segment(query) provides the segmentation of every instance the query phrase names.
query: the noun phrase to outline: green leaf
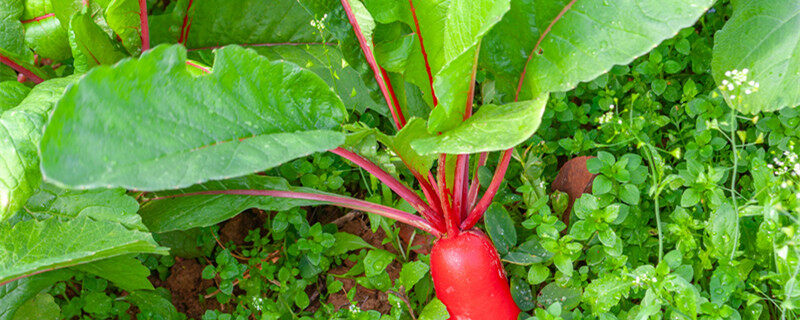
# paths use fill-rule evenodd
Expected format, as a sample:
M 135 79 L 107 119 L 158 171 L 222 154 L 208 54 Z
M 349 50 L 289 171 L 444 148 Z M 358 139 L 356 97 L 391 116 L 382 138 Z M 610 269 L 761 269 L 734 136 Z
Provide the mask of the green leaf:
M 436 136 L 425 138 L 412 142 L 412 147 L 421 154 L 447 153 L 452 154 L 463 154 L 503 150 L 513 147 L 529 138 L 539 127 L 548 97 L 545 93 L 536 99 L 497 106 L 493 105 L 482 106 L 474 115 L 453 129 Z
M 527 278 L 528 283 L 533 284 L 531 285 L 536 285 L 543 282 L 550 276 L 550 272 L 549 268 L 541 264 L 534 264 L 529 268 Z
M 411 261 L 403 264 L 400 274 L 399 280 L 404 288 L 406 293 L 410 291 L 416 283 L 418 283 L 428 272 L 430 268 L 427 263 L 420 261 Z
M 419 173 L 425 173 L 429 170 L 437 156 L 434 154 L 423 155 L 414 148 L 412 144 L 417 140 L 421 138 L 426 138 L 430 137 L 426 130 L 426 124 L 425 120 L 418 118 L 412 118 L 407 123 L 394 137 L 389 137 L 381 139 L 379 135 L 379 140 L 390 148 L 408 164 L 410 168 L 415 170 Z
M 109 280 L 121 289 L 130 292 L 137 290 L 152 290 L 154 289 L 148 278 L 151 271 L 131 255 L 126 256 L 119 256 L 84 264 L 74 266 L 73 269 L 81 271 Z
M 332 248 L 328 249 L 328 253 L 333 256 L 337 256 L 353 250 L 357 250 L 363 248 L 369 248 L 374 249 L 374 247 L 366 242 L 360 237 L 349 233 L 343 232 L 338 232 L 334 234 L 335 241 Z
M 47 58 L 55 61 L 59 61 L 67 59 L 71 57 L 70 49 L 66 30 L 62 26 L 59 20 L 53 15 L 48 16 L 52 11 L 49 1 L 37 1 L 29 0 L 25 2 L 25 10 L 21 19 L 27 22 L 23 24 L 25 35 L 25 40 L 28 46 L 41 58 Z
M 683 207 L 690 207 L 696 205 L 701 199 L 701 195 L 696 189 L 692 188 L 689 188 L 683 191 L 680 201 L 680 205 Z
M 616 275 L 610 274 L 606 274 L 595 280 L 586 286 L 582 300 L 592 307 L 592 312 L 596 315 L 607 312 L 614 306 L 618 304 L 621 298 L 627 296 L 631 286 L 631 282 Z
M 727 302 L 735 291 L 737 287 L 742 286 L 744 281 L 740 280 L 738 272 L 730 266 L 720 266 L 714 270 L 709 283 L 709 290 L 711 297 L 711 302 L 721 305 Z
M 619 196 L 621 200 L 628 204 L 633 205 L 638 205 L 640 200 L 640 191 L 635 185 L 631 184 L 624 184 L 620 190 Z
M 10 109 L 17 106 L 29 93 L 32 90 L 23 84 L 16 81 L 5 81 L 0 83 L 0 113 Z
M 701 298 L 700 294 L 695 286 L 683 278 L 675 274 L 669 274 L 665 280 L 665 288 L 674 294 L 674 306 L 691 319 L 697 319 L 699 301 Z
M 385 250 L 379 249 L 373 249 L 375 250 L 370 250 L 364 258 L 364 263 L 365 275 L 368 277 L 372 277 L 377 276 L 384 273 L 385 268 L 395 259 L 395 255 Z
M 423 309 L 420 314 L 419 320 L 445 320 L 449 319 L 450 315 L 447 311 L 446 307 L 441 301 L 434 297 Z
M 153 237 L 160 246 L 169 248 L 171 256 L 184 258 L 198 258 L 204 256 L 210 255 L 216 243 L 212 241 L 202 241 L 209 238 L 210 229 L 196 228 L 191 229 L 174 231 L 163 233 L 153 233 Z
M 612 181 L 608 179 L 605 175 L 599 175 L 592 181 L 592 193 L 595 195 L 601 195 L 610 192 L 613 186 Z
M 156 291 L 138 291 L 130 292 L 130 294 L 124 298 L 129 301 L 140 309 L 141 313 L 138 317 L 142 318 L 171 320 L 178 320 L 182 319 L 182 314 L 179 313 L 171 302 L 168 297 L 165 297 Z
M 144 204 L 139 212 L 145 225 L 153 232 L 164 232 L 210 226 L 231 218 L 249 208 L 257 208 L 268 211 L 287 210 L 294 207 L 320 204 L 318 201 L 259 196 L 219 194 L 215 195 L 196 195 L 177 197 L 172 196 L 195 192 L 215 190 L 251 189 L 268 190 L 292 190 L 305 191 L 305 188 L 291 188 L 285 179 L 258 175 L 251 175 L 243 177 L 209 182 L 183 189 L 153 193 L 157 200 L 148 201 Z
M 126 54 L 117 48 L 115 43 L 93 19 L 93 17 L 87 12 L 83 12 L 74 14 L 70 20 L 69 36 L 70 34 L 70 44 L 72 48 L 72 54 L 75 59 L 74 64 L 77 71 L 81 72 L 85 72 L 98 65 L 105 64 L 112 64 L 126 57 Z
M 542 288 L 538 295 L 537 300 L 538 303 L 546 308 L 553 304 L 560 303 L 564 310 L 570 310 L 576 307 L 580 303 L 581 299 L 582 291 L 580 287 L 565 286 L 565 287 L 560 285 L 555 282 L 552 282 Z
M 734 90 L 722 90 L 723 96 L 730 106 L 744 113 L 755 114 L 761 111 L 772 111 L 800 105 L 800 35 L 797 31 L 800 27 L 800 3 L 793 0 L 755 0 L 751 1 L 733 1 L 733 14 L 722 29 L 715 34 L 714 39 L 713 58 L 711 62 L 713 76 L 720 86 L 723 80 L 732 81 L 731 77 L 726 76 L 727 71 L 748 69 L 747 80 L 740 84 L 734 83 Z M 758 91 L 748 94 L 744 92 L 750 86 L 748 81 L 756 81 L 759 85 Z
M 479 43 L 483 37 L 500 19 L 510 8 L 510 0 L 493 1 L 489 0 L 452 0 L 447 3 L 447 10 L 445 16 L 435 25 L 420 25 L 421 32 L 425 38 L 428 30 L 439 27 L 444 29 L 444 35 L 442 49 L 444 65 L 435 74 L 433 86 L 438 100 L 438 106 L 431 111 L 428 122 L 428 131 L 432 133 L 445 132 L 456 128 L 463 121 L 468 92 L 471 84 L 473 66 L 477 61 Z
M 73 276 L 74 272 L 68 270 L 62 269 L 35 275 L 25 278 L 13 281 L 3 286 L 0 286 L 0 320 L 8 320 L 12 319 L 17 311 L 25 302 L 30 300 L 41 292 L 57 282 L 67 280 Z
M 486 229 L 497 248 L 500 255 L 505 255 L 511 247 L 516 246 L 517 240 L 517 235 L 513 220 L 511 219 L 510 215 L 501 204 L 496 203 L 492 203 L 486 211 L 484 218 Z
M 45 183 L 38 192 L 31 196 L 25 206 L 25 210 L 39 220 L 43 220 L 51 217 L 66 218 L 74 218 L 78 216 L 85 216 L 97 220 L 115 221 L 130 229 L 135 229 L 147 232 L 146 228 L 137 212 L 139 208 L 138 202 L 126 194 L 124 189 L 67 190 L 61 189 Z
M 725 203 L 711 213 L 708 223 L 706 227 L 706 231 L 710 236 L 711 244 L 713 248 L 712 252 L 716 257 L 729 259 L 738 246 L 738 242 L 740 230 L 736 228 L 737 224 L 738 215 L 732 206 L 728 203 Z
M 192 21 L 185 44 L 189 48 L 198 48 L 236 44 L 245 44 L 323 42 L 319 31 L 309 23 L 314 17 L 296 1 L 279 0 L 275 1 L 251 1 L 231 3 L 225 0 L 208 0 L 193 2 L 187 14 Z
M 484 67 L 495 74 L 496 88 L 502 101 L 512 101 L 524 66 L 527 70 L 519 100 L 525 100 L 542 92 L 565 91 L 576 86 L 579 82 L 591 80 L 618 64 L 627 64 L 635 58 L 649 51 L 662 41 L 673 36 L 681 29 L 691 25 L 713 4 L 714 0 L 649 0 L 645 1 L 623 0 L 598 0 L 576 1 L 552 27 L 540 44 L 540 52 L 534 54 L 529 63 L 525 63 L 542 33 L 571 0 L 513 0 L 510 13 L 485 38 L 481 60 Z
M 34 59 L 34 56 L 25 43 L 24 28 L 21 22 L 20 23 L 24 10 L 24 4 L 22 0 L 8 0 L 0 2 L 0 30 L 4 30 L 0 34 L 0 53 L 7 54 L 25 62 L 32 63 Z
M 607 247 L 613 247 L 615 244 L 618 238 L 616 234 L 612 228 L 608 227 L 605 228 L 598 231 L 598 237 L 601 242 L 602 243 Z
M 141 51 L 142 42 L 141 41 L 141 22 L 139 13 L 140 11 L 139 2 L 135 0 L 112 0 L 108 5 L 105 12 L 105 18 L 110 28 L 120 37 L 122 45 L 126 48 L 129 53 L 133 55 L 138 55 Z
M 371 109 L 383 115 L 388 115 L 388 109 L 381 97 L 378 104 L 370 95 L 375 82 L 374 78 L 370 78 L 367 84 L 354 67 L 348 64 L 343 64 L 343 53 L 336 47 L 325 45 L 307 45 L 305 46 L 286 46 L 252 47 L 255 51 L 271 60 L 287 60 L 314 72 L 324 80 L 328 85 L 334 89 L 347 108 L 351 108 L 362 114 L 366 109 Z M 403 98 L 398 95 L 398 99 Z
M 17 311 L 12 319 L 15 320 L 29 320 L 52 319 L 59 319 L 60 317 L 61 310 L 59 306 L 55 301 L 52 295 L 42 292 L 33 298 L 24 303 Z
M 519 308 L 523 311 L 529 311 L 533 309 L 536 305 L 534 301 L 534 296 L 531 289 L 531 286 L 521 278 L 517 277 L 512 277 L 510 281 L 511 291 L 512 297 L 515 302 Z
M 17 107 L 7 111 L 0 115 L 0 154 L 4 155 L 0 159 L 0 202 L 0 223 L 22 207 L 27 199 L 38 187 L 41 182 L 41 176 L 39 166 L 38 146 L 42 136 L 42 131 L 47 115 L 55 103 L 61 96 L 66 86 L 72 83 L 75 78 L 70 77 L 46 81 L 36 86 L 31 92 Z
M 557 253 L 553 258 L 553 262 L 557 269 L 567 276 L 571 276 L 573 271 L 573 262 L 570 257 L 561 253 Z
M 53 218 L 42 221 L 30 220 L 24 221 L 11 226 L 7 223 L 0 224 L 0 283 L 24 275 L 51 269 L 66 267 L 130 253 L 145 253 L 166 254 L 167 250 L 156 245 L 149 233 L 128 229 L 118 223 L 107 221 L 96 221 L 83 216 L 65 221 Z
M 268 169 L 291 159 L 334 148 L 344 142 L 344 135 L 330 130 L 345 119 L 343 104 L 319 77 L 292 64 L 284 62 L 271 62 L 251 51 L 236 47 L 228 47 L 218 50 L 213 74 L 197 77 L 190 76 L 185 67 L 185 49 L 179 46 L 160 46 L 143 54 L 139 60 L 129 60 L 110 67 L 95 68 L 67 92 L 54 112 L 46 130 L 41 147 L 43 172 L 48 179 L 72 187 L 119 186 L 142 190 L 176 189 L 210 180 L 230 178 Z M 109 127 L 121 130 L 119 135 L 109 134 Z

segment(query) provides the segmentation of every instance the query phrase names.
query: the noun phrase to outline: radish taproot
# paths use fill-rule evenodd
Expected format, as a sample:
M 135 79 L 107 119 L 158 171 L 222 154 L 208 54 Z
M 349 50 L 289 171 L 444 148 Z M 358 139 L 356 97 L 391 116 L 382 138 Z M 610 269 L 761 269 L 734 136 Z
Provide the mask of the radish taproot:
M 497 252 L 489 238 L 482 232 L 478 230 L 468 230 L 449 237 L 444 237 L 435 242 L 431 255 L 431 273 L 438 298 L 447 308 L 452 320 L 495 320 L 516 319 L 520 311 L 512 297 L 503 267 Z

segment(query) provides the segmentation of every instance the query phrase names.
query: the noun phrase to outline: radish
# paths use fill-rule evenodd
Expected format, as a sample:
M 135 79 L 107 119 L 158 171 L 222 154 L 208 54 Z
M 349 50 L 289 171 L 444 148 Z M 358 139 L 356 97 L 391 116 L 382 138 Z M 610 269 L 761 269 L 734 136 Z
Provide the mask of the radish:
M 468 230 L 449 237 L 444 237 L 435 242 L 431 255 L 431 272 L 437 297 L 446 305 L 452 320 L 469 319 L 473 320 L 516 319 L 520 311 L 512 297 L 505 273 L 498 254 L 491 241 L 484 233 L 478 230 Z

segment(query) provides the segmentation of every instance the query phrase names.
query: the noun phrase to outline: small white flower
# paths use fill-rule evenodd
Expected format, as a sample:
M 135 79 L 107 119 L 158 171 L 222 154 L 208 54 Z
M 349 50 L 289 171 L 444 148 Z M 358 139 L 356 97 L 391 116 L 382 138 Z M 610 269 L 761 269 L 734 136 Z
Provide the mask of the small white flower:
M 614 108 L 615 110 L 615 105 L 611 104 L 609 107 L 609 109 L 613 110 Z
M 744 74 L 746 74 L 750 71 L 746 68 L 742 70 L 743 75 Z
M 735 87 L 734 86 L 734 85 L 729 83 L 727 86 L 727 87 L 729 91 L 733 91 Z
M 748 95 L 752 93 L 753 92 L 749 89 L 746 89 L 745 92 L 746 95 Z
M 735 99 L 737 97 L 735 95 L 731 95 L 730 97 L 731 99 Z
M 726 71 L 725 74 L 726 77 L 730 77 L 731 75 L 731 71 Z

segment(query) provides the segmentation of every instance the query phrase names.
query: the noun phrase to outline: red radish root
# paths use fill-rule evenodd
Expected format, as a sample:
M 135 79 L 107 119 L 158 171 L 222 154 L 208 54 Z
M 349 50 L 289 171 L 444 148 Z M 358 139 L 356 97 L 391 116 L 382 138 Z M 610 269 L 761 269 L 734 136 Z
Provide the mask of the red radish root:
M 437 296 L 447 308 L 452 320 L 516 320 L 520 311 L 511 295 L 506 275 L 498 254 L 491 241 L 484 233 L 478 230 L 473 229 L 444 237 L 435 242 L 431 255 L 431 272 Z

